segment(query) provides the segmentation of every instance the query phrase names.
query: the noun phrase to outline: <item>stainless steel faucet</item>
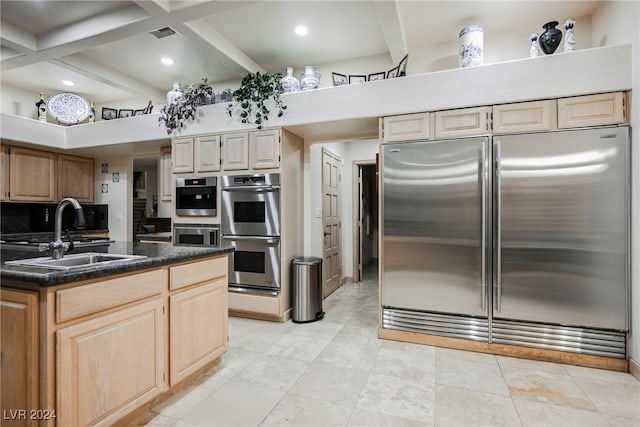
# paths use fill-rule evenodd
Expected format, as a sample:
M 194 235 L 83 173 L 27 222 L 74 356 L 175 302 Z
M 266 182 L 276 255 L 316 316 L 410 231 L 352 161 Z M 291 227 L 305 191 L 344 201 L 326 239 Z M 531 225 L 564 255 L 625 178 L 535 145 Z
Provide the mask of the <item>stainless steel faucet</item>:
M 67 205 L 72 205 L 75 210 L 74 228 L 82 229 L 86 227 L 86 219 L 82 207 L 78 201 L 69 197 L 61 200 L 58 204 L 55 213 L 55 230 L 54 241 L 49 244 L 52 259 L 58 259 L 62 258 L 66 250 L 66 249 L 61 239 L 62 229 L 62 212 Z

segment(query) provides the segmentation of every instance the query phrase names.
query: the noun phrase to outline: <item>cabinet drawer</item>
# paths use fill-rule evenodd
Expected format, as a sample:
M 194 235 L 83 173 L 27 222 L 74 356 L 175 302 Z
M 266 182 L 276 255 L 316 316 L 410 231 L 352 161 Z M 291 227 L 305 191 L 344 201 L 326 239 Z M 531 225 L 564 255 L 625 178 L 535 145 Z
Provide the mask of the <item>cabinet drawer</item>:
M 419 113 L 413 114 L 387 117 L 383 118 L 383 141 L 387 142 L 426 139 L 432 138 L 432 134 L 429 117 L 429 113 Z
M 522 132 L 547 131 L 557 129 L 557 104 L 556 100 L 546 100 L 540 101 L 526 102 L 493 106 L 493 134 L 499 134 Z
M 170 290 L 177 289 L 198 283 L 210 280 L 227 275 L 228 265 L 228 260 L 226 256 L 181 265 L 170 268 Z
M 271 315 L 280 315 L 280 305 L 279 298 L 266 296 L 229 292 L 228 297 L 228 301 L 229 309 L 243 312 L 264 314 Z
M 625 93 L 621 92 L 610 93 L 558 99 L 558 120 L 559 128 L 571 128 L 626 123 L 628 119 L 626 111 L 626 98 Z
M 475 108 L 471 108 L 443 111 L 439 111 L 435 113 L 435 138 L 445 138 L 463 136 L 467 136 L 482 135 L 490 133 L 490 121 L 491 107 L 479 107 Z
M 166 270 L 156 270 L 98 282 L 92 284 L 56 291 L 56 319 L 58 323 L 80 317 L 159 294 L 166 288 L 167 282 Z

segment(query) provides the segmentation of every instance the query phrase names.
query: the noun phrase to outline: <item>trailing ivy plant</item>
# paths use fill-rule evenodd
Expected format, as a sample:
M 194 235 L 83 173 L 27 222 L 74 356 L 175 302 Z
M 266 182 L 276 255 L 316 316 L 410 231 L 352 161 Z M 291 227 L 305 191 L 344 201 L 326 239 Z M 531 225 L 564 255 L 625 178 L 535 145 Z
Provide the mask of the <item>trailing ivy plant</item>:
M 213 92 L 212 87 L 206 84 L 207 80 L 205 77 L 199 85 L 190 84 L 182 97 L 178 99 L 176 103 L 166 104 L 160 111 L 159 122 L 164 122 L 168 135 L 176 130 L 184 128 L 186 120 L 194 120 L 199 106 L 211 103 L 211 99 Z
M 287 107 L 281 99 L 282 89 L 280 85 L 282 74 L 278 73 L 273 74 L 256 72 L 257 73 L 249 73 L 243 78 L 240 88 L 234 91 L 232 95 L 235 103 L 230 103 L 227 107 L 227 112 L 231 118 L 235 110 L 239 110 L 239 116 L 242 123 L 252 123 L 256 125 L 258 129 L 262 128 L 271 113 L 267 103 L 271 99 L 274 103 L 277 110 L 277 117 L 282 117 Z

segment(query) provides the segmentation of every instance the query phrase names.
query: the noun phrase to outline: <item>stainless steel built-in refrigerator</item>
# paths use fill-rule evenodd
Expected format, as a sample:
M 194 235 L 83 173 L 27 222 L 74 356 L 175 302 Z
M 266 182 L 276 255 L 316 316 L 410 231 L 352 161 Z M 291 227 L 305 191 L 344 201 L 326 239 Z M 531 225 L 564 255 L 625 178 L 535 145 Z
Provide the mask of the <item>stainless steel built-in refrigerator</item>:
M 626 333 L 629 327 L 630 261 L 630 164 L 628 126 L 528 134 L 383 144 L 382 210 L 383 256 L 382 297 L 384 328 L 484 341 L 616 357 L 626 357 Z

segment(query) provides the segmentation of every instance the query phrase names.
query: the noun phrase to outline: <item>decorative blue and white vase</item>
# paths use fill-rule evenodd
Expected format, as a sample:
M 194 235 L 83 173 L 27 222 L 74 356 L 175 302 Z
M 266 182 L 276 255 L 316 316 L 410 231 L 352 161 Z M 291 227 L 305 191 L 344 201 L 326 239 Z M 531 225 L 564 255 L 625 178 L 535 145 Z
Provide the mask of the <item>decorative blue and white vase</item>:
M 37 116 L 39 121 L 47 122 L 47 104 L 45 100 L 44 99 L 44 93 L 40 93 L 40 99 L 36 102 L 37 112 Z
M 286 67 L 285 72 L 286 70 L 286 75 L 280 80 L 280 84 L 282 89 L 284 93 L 296 92 L 300 90 L 300 83 L 297 78 L 293 76 L 293 67 Z
M 184 93 L 180 86 L 180 83 L 176 82 L 173 85 L 173 89 L 167 92 L 166 102 L 168 106 L 173 104 L 177 104 L 178 102 L 184 98 Z
M 302 91 L 315 89 L 319 87 L 320 79 L 320 74 L 314 66 L 303 66 L 303 73 L 301 74 L 299 79 L 300 83 L 300 88 Z
M 459 34 L 459 66 L 464 68 L 481 65 L 483 61 L 483 27 L 476 25 L 472 25 L 462 29 Z
M 530 37 L 531 44 L 530 49 L 530 57 L 538 57 L 540 53 L 538 46 L 538 34 L 536 33 L 532 33 Z
M 94 103 L 92 102 L 90 102 L 90 108 L 88 118 L 88 122 L 92 123 L 95 122 L 95 110 Z
M 564 26 L 566 31 L 565 36 L 565 40 L 563 46 L 564 52 L 570 52 L 574 50 L 575 46 L 575 36 L 573 30 L 576 21 L 570 18 L 565 21 Z

